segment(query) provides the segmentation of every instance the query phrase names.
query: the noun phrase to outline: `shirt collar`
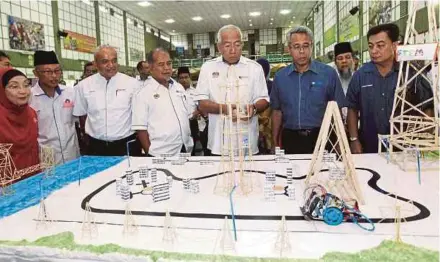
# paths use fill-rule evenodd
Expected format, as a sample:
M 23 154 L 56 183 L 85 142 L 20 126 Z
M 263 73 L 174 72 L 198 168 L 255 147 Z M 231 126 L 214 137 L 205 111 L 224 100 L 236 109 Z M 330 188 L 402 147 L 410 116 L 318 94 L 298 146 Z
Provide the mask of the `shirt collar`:
M 147 80 L 152 81 L 150 82 L 155 84 L 153 85 L 161 86 L 165 88 L 168 88 L 166 87 L 161 84 L 155 79 L 152 77 Z M 177 82 L 173 79 L 171 77 L 169 81 L 168 81 L 170 85 L 169 88 L 170 90 L 173 87 L 175 82 Z
M 365 72 L 368 72 L 377 73 L 379 76 L 380 74 L 375 64 L 371 61 L 369 62 L 368 62 L 363 65 Z M 395 62 L 392 69 L 387 75 L 387 76 L 392 73 L 400 71 L 399 70 L 399 64 L 396 62 Z
M 224 62 L 223 56 L 220 56 L 216 58 L 217 63 L 218 62 L 221 62 L 227 65 L 232 65 L 243 64 L 247 64 L 247 61 L 243 58 L 245 57 L 241 56 L 240 57 L 239 61 L 233 64 L 230 64 L 225 61 Z
M 315 60 L 311 59 L 311 63 L 310 63 L 309 67 L 306 72 L 309 71 L 314 72 L 312 73 L 318 74 L 317 63 Z M 294 72 L 299 72 L 296 69 L 295 64 L 293 63 L 291 63 L 291 66 L 290 64 L 289 69 L 287 73 L 288 75 Z
M 43 90 L 39 84 L 39 82 L 38 80 L 34 87 L 34 95 L 37 96 L 46 95 L 45 91 Z M 61 95 L 62 92 L 65 88 L 66 87 L 62 85 L 58 85 L 55 89 L 55 91 L 57 95 Z

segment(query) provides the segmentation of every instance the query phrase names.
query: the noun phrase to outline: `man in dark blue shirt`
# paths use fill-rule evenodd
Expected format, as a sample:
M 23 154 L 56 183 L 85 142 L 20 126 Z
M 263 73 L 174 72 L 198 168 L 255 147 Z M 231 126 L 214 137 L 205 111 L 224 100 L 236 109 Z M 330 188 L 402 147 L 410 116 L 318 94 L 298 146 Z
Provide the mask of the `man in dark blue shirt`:
M 294 28 L 287 33 L 287 39 L 290 53 L 293 63 L 285 68 L 276 73 L 270 97 L 270 105 L 273 110 L 272 115 L 272 131 L 275 146 L 279 146 L 281 141 L 282 146 L 287 154 L 307 154 L 313 152 L 328 101 L 334 100 L 338 102 L 339 107 L 345 107 L 346 103 L 345 98 L 337 72 L 331 67 L 311 59 L 313 43 L 313 34 L 310 29 L 304 26 L 299 26 Z M 281 133 L 281 126 L 284 127 Z
M 372 28 L 367 33 L 369 52 L 371 58 L 371 62 L 365 63 L 359 70 L 355 72 L 349 85 L 347 93 L 348 111 L 347 123 L 348 127 L 350 145 L 352 153 L 378 153 L 378 134 L 389 134 L 390 130 L 390 118 L 393 110 L 394 96 L 397 83 L 399 70 L 398 65 L 395 61 L 395 54 L 398 44 L 399 28 L 393 24 L 383 24 Z M 418 81 L 413 81 L 414 88 L 408 88 L 408 94 L 413 93 L 411 100 L 423 101 L 433 94 L 425 80 L 421 79 Z M 358 122 L 360 116 L 360 128 L 358 131 Z M 417 91 L 413 92 L 416 87 Z M 428 107 L 433 106 L 428 104 Z

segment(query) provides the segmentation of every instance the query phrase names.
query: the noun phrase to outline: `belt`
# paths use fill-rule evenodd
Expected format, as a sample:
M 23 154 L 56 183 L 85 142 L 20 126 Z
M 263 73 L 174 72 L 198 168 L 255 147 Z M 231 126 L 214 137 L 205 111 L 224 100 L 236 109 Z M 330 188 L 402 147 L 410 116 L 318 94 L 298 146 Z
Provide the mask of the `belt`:
M 285 129 L 286 131 L 291 132 L 297 134 L 301 136 L 310 136 L 312 134 L 316 134 L 314 133 L 319 132 L 319 128 L 313 128 L 311 129 L 299 129 L 295 130 L 289 129 Z
M 102 144 L 108 145 L 124 143 L 128 142 L 128 141 L 136 138 L 136 134 L 133 134 L 129 136 L 119 140 L 109 141 L 101 140 L 94 138 L 89 135 L 88 135 L 90 139 Z

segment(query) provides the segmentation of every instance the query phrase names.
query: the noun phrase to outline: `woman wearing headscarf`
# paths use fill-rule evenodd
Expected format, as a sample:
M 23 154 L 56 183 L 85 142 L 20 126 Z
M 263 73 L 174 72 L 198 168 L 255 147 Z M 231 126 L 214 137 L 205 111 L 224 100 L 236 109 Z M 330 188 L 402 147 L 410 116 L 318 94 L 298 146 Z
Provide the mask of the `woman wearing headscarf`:
M 31 87 L 29 79 L 21 72 L 15 69 L 10 68 L 0 69 L 0 143 L 13 144 L 9 152 L 15 165 L 16 170 L 18 170 L 32 166 L 39 163 L 39 155 L 37 138 L 38 134 L 37 116 L 35 112 L 28 104 L 31 93 Z

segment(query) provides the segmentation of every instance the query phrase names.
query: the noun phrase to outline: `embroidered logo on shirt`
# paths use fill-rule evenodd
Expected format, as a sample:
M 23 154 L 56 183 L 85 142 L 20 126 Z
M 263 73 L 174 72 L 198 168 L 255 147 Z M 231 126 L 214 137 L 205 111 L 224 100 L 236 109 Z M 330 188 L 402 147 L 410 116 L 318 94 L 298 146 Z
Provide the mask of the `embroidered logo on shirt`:
M 69 100 L 71 99 L 66 99 L 63 104 L 63 108 L 72 108 L 74 105 L 75 104 L 71 101 Z
M 157 99 L 161 96 L 160 95 L 156 93 L 156 95 L 155 93 L 153 97 L 155 98 L 153 99 Z
M 323 82 L 321 81 L 314 81 L 316 82 L 311 82 L 311 85 L 314 86 L 322 86 L 323 84 Z
M 213 78 L 218 78 L 219 76 L 219 72 L 213 72 L 212 75 Z

